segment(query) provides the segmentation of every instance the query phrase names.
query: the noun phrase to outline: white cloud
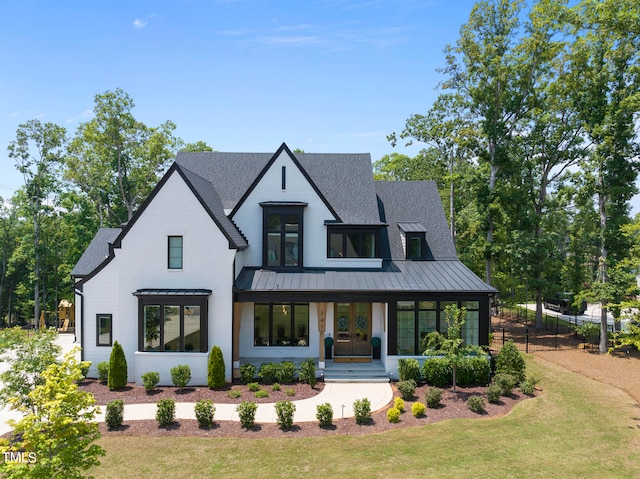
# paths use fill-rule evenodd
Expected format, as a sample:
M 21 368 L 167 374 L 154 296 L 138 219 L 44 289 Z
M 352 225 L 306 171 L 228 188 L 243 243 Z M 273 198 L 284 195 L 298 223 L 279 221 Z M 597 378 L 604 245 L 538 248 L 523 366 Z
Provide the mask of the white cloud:
M 144 28 L 147 24 L 147 22 L 137 18 L 133 21 L 133 26 L 138 29 L 140 29 Z
M 75 123 L 83 119 L 86 119 L 91 117 L 93 113 L 92 109 L 86 109 L 78 115 L 75 116 L 67 119 L 66 122 L 69 123 Z

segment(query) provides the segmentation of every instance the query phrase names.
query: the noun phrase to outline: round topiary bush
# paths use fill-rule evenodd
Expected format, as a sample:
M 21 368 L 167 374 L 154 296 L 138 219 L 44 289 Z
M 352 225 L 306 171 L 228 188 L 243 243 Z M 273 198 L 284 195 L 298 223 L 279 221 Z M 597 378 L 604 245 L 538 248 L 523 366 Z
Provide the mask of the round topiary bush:
M 504 344 L 497 356 L 496 361 L 496 374 L 502 373 L 509 374 L 514 376 L 517 384 L 525 380 L 525 374 L 526 364 L 521 354 L 513 340 L 510 340 Z
M 420 402 L 417 402 L 413 404 L 411 409 L 412 413 L 415 417 L 421 417 L 426 415 L 426 405 Z
M 395 407 L 394 407 L 387 410 L 387 418 L 390 423 L 397 423 L 400 421 L 401 411 Z
M 472 396 L 467 400 L 467 404 L 470 410 L 478 414 L 481 414 L 485 412 L 485 404 L 483 398 L 479 396 Z

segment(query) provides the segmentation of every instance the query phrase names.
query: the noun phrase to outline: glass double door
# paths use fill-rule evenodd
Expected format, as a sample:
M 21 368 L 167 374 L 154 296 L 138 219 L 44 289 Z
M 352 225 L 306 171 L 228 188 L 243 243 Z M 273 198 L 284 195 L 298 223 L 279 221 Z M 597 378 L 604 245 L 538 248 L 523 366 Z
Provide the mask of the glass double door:
M 335 322 L 334 326 L 335 336 L 335 341 L 334 356 L 371 356 L 371 303 L 336 303 L 334 314 Z

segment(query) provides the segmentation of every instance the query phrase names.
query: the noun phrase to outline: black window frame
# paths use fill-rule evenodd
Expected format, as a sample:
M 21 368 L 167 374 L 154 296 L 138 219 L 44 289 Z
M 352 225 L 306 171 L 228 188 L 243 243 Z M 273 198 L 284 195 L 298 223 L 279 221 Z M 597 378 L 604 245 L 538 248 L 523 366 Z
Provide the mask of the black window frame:
M 304 232 L 304 209 L 307 203 L 278 204 L 268 203 L 261 204 L 263 211 L 263 225 L 262 232 L 263 236 L 262 249 L 262 265 L 264 269 L 279 270 L 300 270 L 303 268 Z M 286 216 L 298 216 L 297 246 L 298 248 L 297 257 L 297 265 L 286 265 Z M 269 230 L 268 219 L 272 215 L 280 217 L 280 226 L 278 231 L 280 238 L 279 264 L 275 265 L 269 263 L 269 233 L 275 232 L 275 230 Z
M 151 296 L 139 296 L 138 313 L 138 351 L 143 352 L 164 352 L 168 353 L 179 352 L 195 353 L 208 351 L 208 296 L 193 295 L 185 296 Z M 160 327 L 158 332 L 159 338 L 159 348 L 151 350 L 145 348 L 144 320 L 145 306 L 158 306 L 160 309 L 160 316 L 159 321 L 162 322 L 164 313 L 164 306 L 180 306 L 180 348 L 175 350 L 166 351 L 164 341 L 164 328 Z M 200 346 L 200 350 L 187 350 L 185 347 L 184 320 L 185 306 L 200 306 L 200 333 L 199 338 Z
M 182 235 L 169 235 L 167 238 L 167 268 L 171 270 L 182 270 L 184 265 L 184 239 Z M 180 238 L 180 257 L 179 255 L 180 262 L 180 266 L 172 266 L 172 259 L 176 259 L 178 257 L 172 256 L 172 252 L 176 248 L 171 244 L 173 239 L 177 239 Z
M 337 227 L 333 226 L 327 228 L 327 250 L 326 252 L 327 258 L 336 259 L 366 259 L 379 258 L 380 244 L 380 228 L 362 227 Z M 338 255 L 334 255 L 332 248 L 331 235 L 341 235 L 341 251 L 345 254 L 348 250 L 347 245 L 348 235 L 359 234 L 358 248 L 359 246 L 358 256 Z M 374 247 L 373 256 L 364 256 L 363 253 L 364 246 L 363 235 L 373 235 Z
M 407 260 L 433 260 L 433 256 L 429 248 L 424 232 L 406 232 L 405 235 L 405 255 Z M 410 244 L 411 240 L 415 240 L 417 239 L 420 243 L 420 255 L 416 256 L 411 254 L 411 249 Z
M 113 315 L 110 313 L 100 313 L 96 315 L 96 346 L 112 346 L 113 340 Z M 108 318 L 109 324 L 108 328 L 109 330 L 109 342 L 101 342 L 100 338 L 101 334 L 100 333 L 101 329 L 100 320 L 103 318 Z
M 255 347 L 309 347 L 309 336 L 310 332 L 309 328 L 310 318 L 310 304 L 302 302 L 286 302 L 273 302 L 269 303 L 259 302 L 254 303 L 254 339 L 253 343 Z M 290 314 L 290 321 L 289 330 L 291 331 L 288 344 L 279 343 L 275 338 L 274 329 L 274 306 L 281 307 L 284 305 L 289 308 Z M 256 329 L 255 325 L 256 315 L 256 306 L 269 307 L 268 322 L 268 332 L 269 332 L 267 344 L 259 344 L 256 335 Z M 296 341 L 295 327 L 298 323 L 296 321 L 296 311 L 298 307 L 306 307 L 307 316 L 306 319 L 306 338 L 307 336 L 306 344 L 300 344 L 300 340 Z

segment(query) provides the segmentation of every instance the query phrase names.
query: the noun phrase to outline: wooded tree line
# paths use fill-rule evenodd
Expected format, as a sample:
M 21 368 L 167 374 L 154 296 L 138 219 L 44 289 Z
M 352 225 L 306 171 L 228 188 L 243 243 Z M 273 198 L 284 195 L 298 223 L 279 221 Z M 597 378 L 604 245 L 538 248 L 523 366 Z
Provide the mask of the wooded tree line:
M 538 305 L 537 324 L 542 324 L 541 299 L 558 291 L 582 292 L 588 300 L 603 302 L 603 322 L 608 305 L 617 314 L 620 301 L 634 294 L 635 276 L 639 257 L 638 223 L 631 220 L 629 202 L 635 193 L 638 168 L 638 114 L 640 107 L 640 4 L 635 0 L 583 0 L 569 4 L 564 0 L 539 0 L 528 6 L 523 0 L 482 0 L 475 4 L 456 44 L 445 48 L 439 96 L 427 111 L 409 116 L 402 131 L 389 135 L 390 142 L 421 142 L 425 148 L 413 158 L 393 152 L 374 164 L 377 178 L 405 180 L 432 179 L 438 183 L 447 209 L 453 237 L 461 260 L 499 290 L 501 298 L 524 301 L 526 292 Z M 174 134 L 175 126 L 170 120 L 152 128 L 135 119 L 133 100 L 122 89 L 96 95 L 92 120 L 82 124 L 72 136 L 60 126 L 33 120 L 19 126 L 7 152 L 24 176 L 24 187 L 0 205 L 0 317 L 25 320 L 38 316 L 42 308 L 52 311 L 61 298 L 72 299 L 69 272 L 100 226 L 117 226 L 130 219 L 180 149 L 211 150 L 205 143 L 186 144 Z
M 156 184 L 179 150 L 208 151 L 212 150 L 203 142 L 187 144 L 174 135 L 175 125 L 169 120 L 155 127 L 149 127 L 133 116 L 134 102 L 125 91 L 117 89 L 94 96 L 93 119 L 81 124 L 73 136 L 56 124 L 32 120 L 18 126 L 15 139 L 8 146 L 8 156 L 23 175 L 24 185 L 10 198 L 0 201 L 0 324 L 29 324 L 44 311 L 54 314 L 61 299 L 73 300 L 70 273 L 73 267 L 100 227 L 116 227 L 128 221 Z
M 582 292 L 582 298 L 603 303 L 601 322 L 606 330 L 607 305 L 618 315 L 620 302 L 634 295 L 638 258 L 630 249 L 638 240 L 630 215 L 630 200 L 637 191 L 635 184 L 638 171 L 638 113 L 640 109 L 640 4 L 634 0 L 583 0 L 569 5 L 565 0 L 539 0 L 528 6 L 521 0 L 484 0 L 475 4 L 456 44 L 447 47 L 438 98 L 428 111 L 410 116 L 401 132 L 388 135 L 393 146 L 400 141 L 424 143 L 425 147 L 415 158 L 393 153 L 374 164 L 378 178 L 411 180 L 436 179 L 448 210 L 451 229 L 461 260 L 501 291 L 502 298 L 525 301 L 525 289 L 537 305 L 536 326 L 542 326 L 542 298 L 561 291 Z

